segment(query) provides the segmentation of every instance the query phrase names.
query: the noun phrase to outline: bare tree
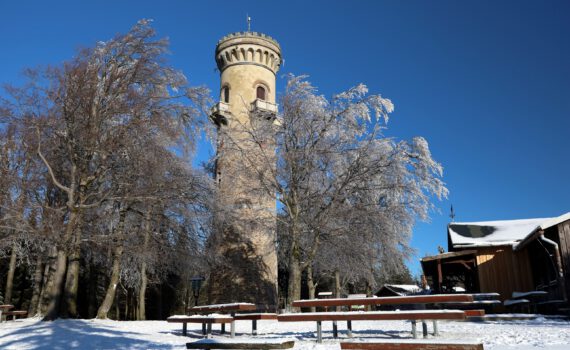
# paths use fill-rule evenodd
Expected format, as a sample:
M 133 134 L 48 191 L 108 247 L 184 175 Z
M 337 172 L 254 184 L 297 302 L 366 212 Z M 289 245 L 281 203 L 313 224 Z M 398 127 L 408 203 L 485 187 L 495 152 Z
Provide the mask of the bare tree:
M 85 220 L 88 215 L 104 214 L 109 205 L 118 204 L 119 225 L 111 231 L 114 245 L 113 259 L 119 266 L 128 232 L 134 232 L 127 226 L 129 209 L 146 201 L 155 202 L 164 199 L 160 191 L 164 189 L 164 182 L 154 184 L 144 179 L 149 173 L 142 170 L 142 166 L 162 172 L 163 179 L 184 166 L 188 170 L 177 177 L 178 185 L 184 175 L 193 174 L 187 159 L 194 147 L 208 93 L 206 89 L 189 87 L 184 75 L 167 64 L 164 58 L 169 43 L 163 39 L 154 39 L 155 33 L 146 20 L 141 20 L 127 33 L 78 52 L 77 56 L 62 66 L 28 72 L 29 83 L 21 88 L 8 88 L 10 98 L 2 100 L 2 115 L 20 124 L 23 131 L 35 137 L 27 139 L 34 149 L 33 155 L 39 159 L 48 181 L 44 186 L 42 205 L 59 216 L 63 229 L 61 234 L 48 229 L 55 244 L 55 263 L 52 271 L 46 267 L 47 279 L 43 285 L 49 288 L 46 294 L 48 302 L 45 319 L 50 320 L 62 315 L 74 317 L 78 316 L 77 299 L 82 245 L 99 236 Z M 63 205 L 57 201 L 50 200 L 50 192 L 63 199 Z M 106 306 L 113 301 L 114 290 L 109 291 Z M 121 271 L 114 268 L 111 280 L 116 280 Z
M 410 254 L 409 239 L 416 218 L 427 219 L 431 207 L 430 196 L 444 197 L 448 192 L 441 180 L 442 167 L 432 159 L 426 140 L 418 136 L 410 142 L 400 141 L 384 136 L 389 114 L 393 109 L 392 102 L 378 95 L 369 95 L 366 86 L 360 85 L 334 96 L 329 100 L 317 93 L 315 88 L 302 77 L 290 76 L 286 91 L 281 100 L 281 115 L 276 131 L 277 166 L 273 171 L 269 166 L 258 170 L 262 190 L 276 197 L 284 214 L 277 217 L 282 220 L 279 244 L 283 264 L 288 270 L 288 301 L 300 298 L 302 272 L 314 268 L 317 257 L 325 260 L 325 249 L 341 246 L 351 249 L 342 263 L 360 268 L 372 284 L 372 270 L 381 260 L 384 265 L 390 262 L 380 257 L 395 254 L 400 257 Z M 271 158 L 273 150 L 264 147 L 258 131 L 253 128 L 249 133 L 253 144 L 259 144 L 261 152 L 242 152 L 244 160 L 254 154 Z M 264 162 L 256 160 L 243 162 L 251 167 Z M 347 241 L 354 244 L 344 245 Z

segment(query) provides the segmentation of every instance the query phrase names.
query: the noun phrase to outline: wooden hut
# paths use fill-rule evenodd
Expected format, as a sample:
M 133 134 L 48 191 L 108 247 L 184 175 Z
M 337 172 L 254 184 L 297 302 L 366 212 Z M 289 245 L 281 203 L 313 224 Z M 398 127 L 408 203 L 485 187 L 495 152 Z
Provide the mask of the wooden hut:
M 513 292 L 523 292 L 539 290 L 548 291 L 548 299 L 567 302 L 570 295 L 570 212 L 558 217 L 550 218 L 483 222 L 450 223 L 447 228 L 448 242 L 448 252 L 421 259 L 422 268 L 430 286 L 437 293 L 452 293 L 458 286 L 470 293 L 484 293 L 499 292 L 502 300 L 510 299 Z

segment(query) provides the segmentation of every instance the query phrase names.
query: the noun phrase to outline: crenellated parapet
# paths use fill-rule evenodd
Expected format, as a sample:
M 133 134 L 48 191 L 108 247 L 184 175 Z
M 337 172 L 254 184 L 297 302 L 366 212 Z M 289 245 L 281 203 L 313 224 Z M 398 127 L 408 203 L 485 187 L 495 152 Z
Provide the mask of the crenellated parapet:
M 282 62 L 280 47 L 276 40 L 264 34 L 255 32 L 236 32 L 223 37 L 217 44 L 215 56 L 218 69 L 222 72 L 227 68 L 234 65 L 247 64 L 252 64 L 264 67 L 276 74 L 279 69 Z

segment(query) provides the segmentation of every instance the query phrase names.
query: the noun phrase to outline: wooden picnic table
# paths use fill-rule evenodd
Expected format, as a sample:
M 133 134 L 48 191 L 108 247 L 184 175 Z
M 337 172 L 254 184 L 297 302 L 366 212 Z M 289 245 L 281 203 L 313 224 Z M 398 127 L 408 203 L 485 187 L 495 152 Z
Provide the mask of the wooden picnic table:
M 469 294 L 440 294 L 436 295 L 421 295 L 405 296 L 383 297 L 351 298 L 312 299 L 293 301 L 292 306 L 295 307 L 327 307 L 342 306 L 365 305 L 390 305 L 413 304 L 435 304 L 461 302 L 473 302 L 474 300 L 473 296 Z
M 1 305 L 0 306 L 0 323 L 2 320 L 2 316 L 3 312 L 7 311 L 15 307 L 13 306 L 15 305 L 7 304 L 3 304 Z
M 427 326 L 424 321 L 429 320 L 434 321 L 434 335 L 438 335 L 437 324 L 437 320 L 466 320 L 465 312 L 460 310 L 423 310 L 419 311 L 388 311 L 366 312 L 326 312 L 304 313 L 291 313 L 278 315 L 278 322 L 317 322 L 317 342 L 322 343 L 322 321 L 347 321 L 347 335 L 352 338 L 352 321 L 375 321 L 398 320 L 404 320 L 411 321 L 412 325 L 412 333 L 414 338 L 417 338 L 416 325 L 416 321 L 422 321 L 424 337 L 427 337 Z M 333 337 L 338 338 L 338 331 L 333 326 Z

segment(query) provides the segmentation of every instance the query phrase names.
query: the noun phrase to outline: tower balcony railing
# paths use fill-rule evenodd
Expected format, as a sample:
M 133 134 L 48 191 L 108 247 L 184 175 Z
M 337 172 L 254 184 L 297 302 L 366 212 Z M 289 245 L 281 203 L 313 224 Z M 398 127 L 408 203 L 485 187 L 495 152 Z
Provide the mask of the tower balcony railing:
M 230 115 L 231 115 L 230 108 L 229 104 L 221 101 L 211 107 L 209 116 L 212 121 L 217 125 L 223 124 L 227 124 L 227 121 Z
M 258 114 L 264 118 L 268 120 L 275 119 L 278 109 L 278 105 L 261 99 L 256 99 L 251 105 L 252 112 Z

